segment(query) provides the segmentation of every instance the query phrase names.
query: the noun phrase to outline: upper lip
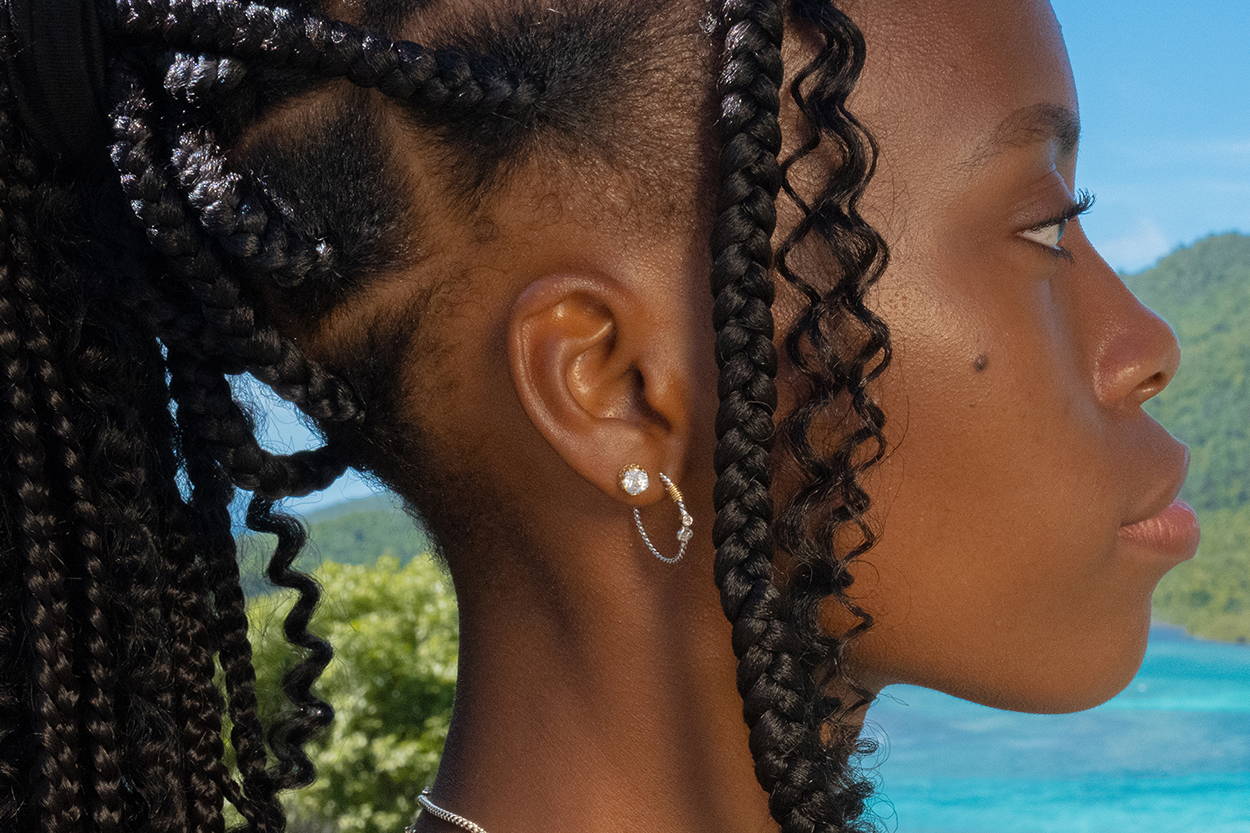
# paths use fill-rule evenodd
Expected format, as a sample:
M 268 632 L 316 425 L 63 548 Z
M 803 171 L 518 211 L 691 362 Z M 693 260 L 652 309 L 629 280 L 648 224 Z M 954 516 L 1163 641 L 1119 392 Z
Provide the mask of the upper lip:
M 1179 443 L 1183 456 L 1182 462 L 1169 480 L 1163 482 L 1160 487 L 1163 491 L 1151 506 L 1143 515 L 1132 520 L 1126 522 L 1121 526 L 1126 526 L 1143 521 L 1158 514 L 1175 501 L 1186 479 L 1190 461 L 1190 450 L 1187 444 Z

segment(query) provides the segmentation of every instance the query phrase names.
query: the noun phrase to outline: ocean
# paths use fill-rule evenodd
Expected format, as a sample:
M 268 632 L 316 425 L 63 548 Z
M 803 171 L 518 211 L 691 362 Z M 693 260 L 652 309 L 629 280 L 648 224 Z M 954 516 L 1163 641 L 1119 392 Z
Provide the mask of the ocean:
M 1250 833 L 1250 646 L 1195 639 L 1176 626 L 1156 623 L 1151 627 L 1147 651 L 1138 674 L 1124 690 L 1099 707 L 1071 714 L 1041 715 L 998 710 L 909 684 L 888 686 L 866 714 L 865 734 L 880 741 L 879 752 L 861 759 L 861 769 L 878 784 L 870 805 L 882 830 L 894 833 Z

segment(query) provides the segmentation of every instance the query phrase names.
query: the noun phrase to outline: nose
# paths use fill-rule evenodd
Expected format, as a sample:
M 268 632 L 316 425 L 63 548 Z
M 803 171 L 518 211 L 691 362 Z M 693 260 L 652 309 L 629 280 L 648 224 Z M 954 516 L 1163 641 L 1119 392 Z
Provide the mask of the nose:
M 1179 340 L 1173 328 L 1163 319 L 1150 309 L 1139 303 L 1144 313 L 1151 321 L 1150 326 L 1143 325 L 1143 329 L 1149 335 L 1142 341 L 1148 345 L 1146 355 L 1153 357 L 1152 361 L 1144 362 L 1148 370 L 1150 366 L 1156 367 L 1149 375 L 1139 381 L 1129 394 L 1131 404 L 1139 405 L 1156 395 L 1168 385 L 1178 370 L 1181 359 L 1181 353 Z
M 1090 275 L 1098 285 L 1106 288 L 1100 304 L 1095 353 L 1098 357 L 1095 373 L 1095 384 L 1099 397 L 1111 409 L 1135 409 L 1167 387 L 1178 371 L 1181 359 L 1180 343 L 1172 326 L 1131 292 L 1119 275 L 1090 247 L 1086 253 L 1097 262 L 1089 268 L 1102 271 L 1101 275 Z

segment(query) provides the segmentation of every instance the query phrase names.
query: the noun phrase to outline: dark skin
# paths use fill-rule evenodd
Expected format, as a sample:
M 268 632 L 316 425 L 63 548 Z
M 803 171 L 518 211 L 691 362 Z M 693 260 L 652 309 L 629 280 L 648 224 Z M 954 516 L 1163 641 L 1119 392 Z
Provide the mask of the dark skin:
M 846 7 L 868 38 L 870 58 L 850 105 L 879 139 L 882 156 L 861 210 L 892 247 L 893 263 L 868 299 L 892 330 L 895 360 L 874 392 L 886 413 L 890 455 L 871 472 L 872 517 L 885 535 L 854 568 L 853 596 L 877 618 L 849 655 L 856 676 L 874 692 L 895 682 L 922 685 L 1003 709 L 1060 713 L 1093 707 L 1119 692 L 1136 673 L 1145 648 L 1152 592 L 1166 568 L 1138 557 L 1115 538 L 1118 525 L 1151 513 L 1184 464 L 1184 449 L 1140 407 L 1175 376 L 1181 355 L 1173 329 L 1135 298 L 1072 221 L 1061 237 L 1074 262 L 1052 256 L 1059 229 L 1024 230 L 1065 207 L 1077 188 L 1075 150 L 1039 132 L 968 169 L 963 163 L 1017 109 L 1042 102 L 1078 111 L 1071 70 L 1057 22 L 1046 0 L 871 0 Z M 419 417 L 432 422 L 447 458 L 481 470 L 520 515 L 509 529 L 449 552 L 460 605 L 461 649 L 456 707 L 433 799 L 496 833 L 654 831 L 669 833 L 754 833 L 775 830 L 749 752 L 727 622 L 712 577 L 713 418 L 717 407 L 706 229 L 676 226 L 666 236 L 637 235 L 626 210 L 582 223 L 576 187 L 552 201 L 550 171 L 525 169 L 492 204 L 493 237 L 476 239 L 449 227 L 438 229 L 441 267 L 463 270 L 474 283 L 473 302 L 446 306 L 448 353 L 440 370 L 459 381 Z M 656 474 L 662 470 L 683 490 L 696 530 L 682 563 L 663 565 L 645 550 L 629 510 L 640 506 L 651 537 L 667 556 L 676 553 L 677 514 Z M 787 31 L 785 58 L 788 78 L 816 46 L 809 32 Z M 620 490 L 616 474 L 628 462 L 647 468 L 653 485 L 636 498 Z M 778 345 L 796 308 L 796 295 L 782 291 L 776 306 Z M 797 112 L 783 96 L 786 148 L 799 141 Z M 356 312 L 393 301 L 403 282 L 361 299 Z M 838 632 L 855 622 L 832 603 L 825 619 Z M 423 812 L 419 833 L 460 830 Z M 615 183 L 596 179 L 594 199 L 613 195 Z M 779 206 L 783 231 L 795 217 L 783 197 Z

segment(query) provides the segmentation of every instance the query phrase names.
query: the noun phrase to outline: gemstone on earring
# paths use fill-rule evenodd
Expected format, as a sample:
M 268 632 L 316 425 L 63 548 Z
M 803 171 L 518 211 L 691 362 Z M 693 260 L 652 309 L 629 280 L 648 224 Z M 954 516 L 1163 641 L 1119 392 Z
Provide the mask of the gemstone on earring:
M 690 540 L 693 534 L 691 526 L 683 526 L 676 532 L 677 539 L 681 542 L 686 542 Z
M 645 469 L 637 465 L 632 464 L 622 469 L 620 476 L 620 486 L 627 493 L 631 495 L 639 495 L 649 487 L 649 477 Z
M 682 510 L 681 513 L 681 522 L 683 526 L 689 526 L 693 524 L 693 519 L 686 511 Z

